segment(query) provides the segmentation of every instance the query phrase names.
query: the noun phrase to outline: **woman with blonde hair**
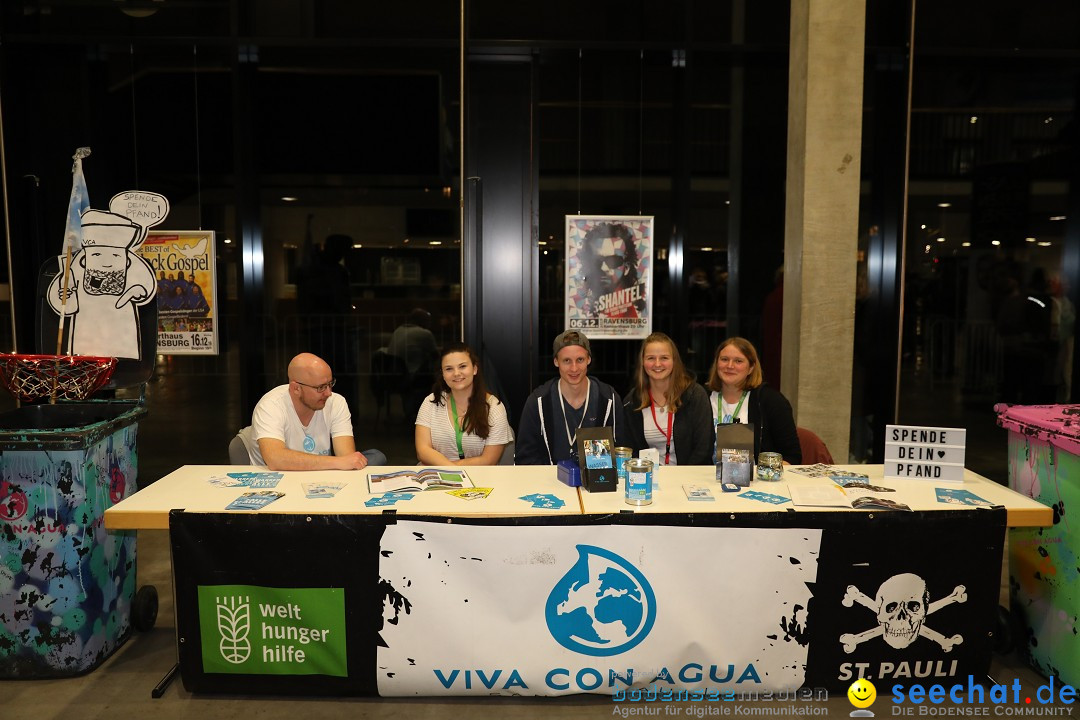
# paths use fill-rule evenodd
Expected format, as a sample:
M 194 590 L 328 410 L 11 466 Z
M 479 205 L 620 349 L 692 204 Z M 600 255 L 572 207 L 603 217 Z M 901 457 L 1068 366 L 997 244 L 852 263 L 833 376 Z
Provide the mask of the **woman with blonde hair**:
M 715 441 L 714 425 L 711 421 L 707 394 L 685 367 L 673 340 L 664 333 L 653 333 L 644 340 L 640 350 L 634 386 L 628 394 L 624 406 L 634 451 L 652 447 L 659 451 L 661 463 L 668 465 L 693 465 L 712 464 Z
M 424 465 L 494 465 L 499 463 L 504 447 L 513 440 L 504 405 L 494 396 L 487 392 L 476 356 L 470 347 L 463 343 L 454 343 L 443 349 L 439 364 L 440 370 L 431 394 L 422 402 L 415 422 L 415 445 L 418 461 Z
M 801 451 L 791 405 L 780 392 L 763 383 L 763 376 L 757 352 L 752 343 L 742 337 L 732 337 L 721 343 L 717 350 L 706 387 L 711 391 L 709 402 L 715 424 L 738 423 L 751 423 L 754 427 L 754 446 L 755 458 L 759 452 L 779 452 L 786 464 L 801 464 Z

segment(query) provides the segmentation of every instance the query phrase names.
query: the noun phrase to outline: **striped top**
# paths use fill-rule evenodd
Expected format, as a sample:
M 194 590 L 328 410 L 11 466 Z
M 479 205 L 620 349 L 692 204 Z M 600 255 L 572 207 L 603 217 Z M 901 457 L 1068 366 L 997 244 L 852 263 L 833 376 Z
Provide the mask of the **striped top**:
M 429 394 L 421 405 L 414 424 L 430 428 L 433 448 L 451 460 L 458 459 L 458 453 L 454 428 L 449 416 L 449 395 L 443 392 L 442 404 L 438 405 L 433 403 L 434 394 Z M 497 398 L 488 394 L 490 436 L 486 440 L 472 433 L 463 433 L 462 444 L 466 458 L 476 457 L 482 454 L 487 444 L 504 445 L 513 440 L 513 434 L 508 422 L 505 407 Z

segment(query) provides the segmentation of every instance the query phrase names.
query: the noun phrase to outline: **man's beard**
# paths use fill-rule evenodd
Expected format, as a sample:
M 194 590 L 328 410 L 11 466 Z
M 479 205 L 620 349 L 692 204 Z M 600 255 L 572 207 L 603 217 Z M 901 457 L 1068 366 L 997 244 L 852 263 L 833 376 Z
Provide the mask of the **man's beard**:
M 118 296 L 123 293 L 126 283 L 126 270 L 104 271 L 91 268 L 85 268 L 84 275 L 83 288 L 91 295 L 113 295 Z

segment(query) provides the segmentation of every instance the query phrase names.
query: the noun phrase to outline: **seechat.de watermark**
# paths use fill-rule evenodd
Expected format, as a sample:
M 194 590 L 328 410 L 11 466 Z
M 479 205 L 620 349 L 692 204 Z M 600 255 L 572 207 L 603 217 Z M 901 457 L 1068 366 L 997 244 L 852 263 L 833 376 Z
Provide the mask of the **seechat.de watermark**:
M 909 685 L 894 684 L 878 699 L 890 701 L 887 715 L 903 717 L 1019 717 L 1044 716 L 1071 717 L 1078 694 L 1076 688 L 1053 677 L 1032 692 L 1025 691 L 1018 679 L 1002 684 L 983 684 L 969 674 L 966 681 L 947 685 L 940 684 L 926 685 L 917 683 Z M 878 714 L 886 715 L 879 706 Z

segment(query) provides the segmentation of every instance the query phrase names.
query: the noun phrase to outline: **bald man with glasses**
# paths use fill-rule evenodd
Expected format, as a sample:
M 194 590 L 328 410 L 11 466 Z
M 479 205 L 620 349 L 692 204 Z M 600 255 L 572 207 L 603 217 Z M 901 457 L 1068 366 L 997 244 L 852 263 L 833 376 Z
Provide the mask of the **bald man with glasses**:
M 381 451 L 373 449 L 360 452 L 356 450 L 350 411 L 346 399 L 332 391 L 336 381 L 328 364 L 316 355 L 303 353 L 293 358 L 288 367 L 288 383 L 274 388 L 261 397 L 253 413 L 250 441 L 245 441 L 253 465 L 264 465 L 272 470 L 358 470 L 370 465 L 386 465 L 386 457 Z

